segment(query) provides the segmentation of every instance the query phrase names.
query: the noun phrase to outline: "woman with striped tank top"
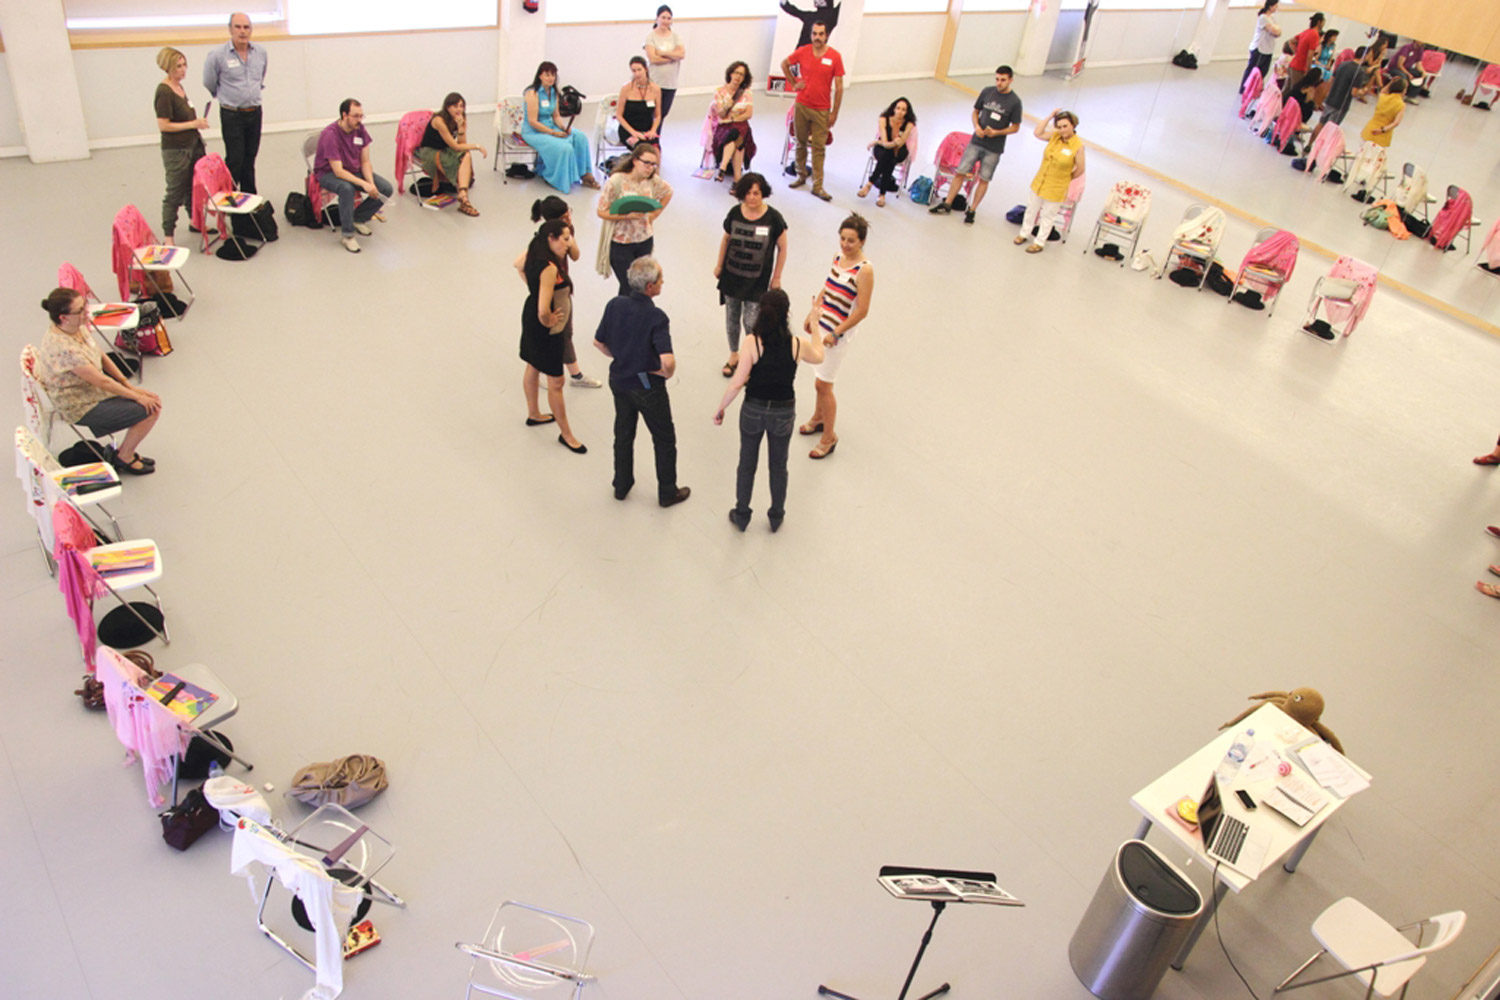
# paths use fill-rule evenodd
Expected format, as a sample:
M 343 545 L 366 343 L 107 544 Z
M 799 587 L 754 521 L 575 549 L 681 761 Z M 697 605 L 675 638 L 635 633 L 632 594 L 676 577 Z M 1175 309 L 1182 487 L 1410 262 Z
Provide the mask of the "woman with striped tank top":
M 835 426 L 837 404 L 834 394 L 834 382 L 854 329 L 867 315 L 873 294 L 875 280 L 873 264 L 864 256 L 863 248 L 868 232 L 868 222 L 858 214 L 851 214 L 839 226 L 840 253 L 834 260 L 821 290 L 813 299 L 814 311 L 804 324 L 804 331 L 813 334 L 812 323 L 815 314 L 825 349 L 824 361 L 815 367 L 816 402 L 812 417 L 798 429 L 802 435 L 822 434 L 819 443 L 808 453 L 811 459 L 822 459 L 832 454 L 838 442 Z

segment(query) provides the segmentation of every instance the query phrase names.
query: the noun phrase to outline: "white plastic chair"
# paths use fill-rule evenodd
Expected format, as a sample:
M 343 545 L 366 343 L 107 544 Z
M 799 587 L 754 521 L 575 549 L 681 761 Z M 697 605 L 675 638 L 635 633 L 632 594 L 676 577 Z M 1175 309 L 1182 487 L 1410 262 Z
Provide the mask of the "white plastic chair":
M 1175 267 L 1189 267 L 1198 273 L 1197 291 L 1201 291 L 1218 250 L 1224 232 L 1224 217 L 1222 211 L 1201 203 L 1193 203 L 1186 211 L 1178 228 L 1182 229 L 1192 223 L 1208 223 L 1208 230 L 1201 239 L 1188 235 L 1175 237 L 1166 254 L 1164 264 L 1157 275 L 1158 281 Z
M 526 113 L 523 97 L 505 97 L 497 109 L 497 125 L 496 156 L 491 170 L 502 171 L 502 183 L 508 183 L 508 176 L 502 169 L 502 164 L 507 167 L 512 161 L 528 163 L 535 168 L 538 153 L 522 137 L 522 126 Z
M 1465 926 L 1466 916 L 1463 911 L 1452 911 L 1396 928 L 1353 897 L 1346 897 L 1329 906 L 1313 923 L 1312 931 L 1322 948 L 1273 990 L 1276 994 L 1348 976 L 1355 976 L 1366 985 L 1365 1000 L 1377 993 L 1389 998 L 1399 990 L 1404 999 L 1410 978 L 1426 963 L 1426 956 L 1451 944 Z M 1293 984 L 1296 979 L 1326 953 L 1345 968 L 1342 972 Z M 1401 932 L 1431 924 L 1437 932 L 1430 943 L 1422 946 L 1420 930 L 1415 944 Z
M 455 947 L 473 958 L 465 1000 L 469 1000 L 477 993 L 514 1000 L 577 999 L 594 977 L 585 972 L 595 929 L 586 921 L 509 899 L 498 907 L 480 944 L 456 943 Z
M 51 508 L 57 495 L 67 495 L 92 527 L 102 532 L 103 528 L 89 514 L 89 510 L 96 507 L 107 517 L 116 541 L 124 540 L 117 518 L 103 505 L 107 501 L 117 499 L 123 492 L 119 475 L 108 462 L 94 463 L 88 466 L 64 468 L 31 431 L 24 427 L 17 427 L 15 434 L 15 445 L 18 456 L 18 474 L 23 467 L 28 473 L 21 478 L 37 522 L 38 537 L 50 573 L 55 573 L 55 563 L 52 556 Z M 76 475 L 84 472 L 99 478 L 101 487 L 79 494 L 76 484 L 69 484 L 70 473 Z
M 618 93 L 600 101 L 596 113 L 594 127 L 594 138 L 597 160 L 596 166 L 602 171 L 605 162 L 610 156 L 629 152 L 629 147 L 618 141 L 618 132 L 611 129 L 611 124 L 617 120 L 618 100 Z

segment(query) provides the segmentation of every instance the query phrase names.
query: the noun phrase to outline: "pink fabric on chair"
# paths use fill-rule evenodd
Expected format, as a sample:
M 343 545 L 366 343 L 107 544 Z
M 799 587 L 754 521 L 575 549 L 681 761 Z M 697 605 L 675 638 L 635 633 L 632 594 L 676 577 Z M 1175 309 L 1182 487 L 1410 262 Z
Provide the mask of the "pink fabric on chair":
M 65 262 L 58 268 L 57 279 L 59 287 L 69 288 L 83 295 L 86 301 L 99 301 L 97 297 L 79 271 L 69 263 Z
M 1433 221 L 1429 239 L 1438 248 L 1444 250 L 1449 248 L 1458 234 L 1471 224 L 1472 218 L 1472 202 L 1468 193 L 1462 189 L 1457 189 L 1456 193 L 1447 200 Z
M 53 506 L 54 556 L 58 566 L 58 585 L 65 598 L 67 612 L 74 623 L 86 663 L 92 672 L 97 639 L 93 615 L 93 600 L 106 589 L 86 555 L 96 544 L 95 533 L 70 502 L 60 501 Z
M 1436 49 L 1426 49 L 1423 54 L 1421 62 L 1423 72 L 1428 75 L 1439 74 L 1443 69 L 1446 62 L 1446 53 Z
M 1260 135 L 1274 122 L 1281 113 L 1282 105 L 1281 91 L 1273 79 L 1267 83 L 1255 105 L 1255 111 L 1250 128 L 1253 133 Z
M 1239 114 L 1241 118 L 1246 117 L 1254 101 L 1260 96 L 1264 83 L 1262 72 L 1259 67 L 1255 67 L 1250 72 L 1241 90 L 1241 98 Z
M 1275 234 L 1250 249 L 1242 260 L 1240 272 L 1252 265 L 1272 269 L 1283 277 L 1283 283 L 1290 280 L 1294 271 L 1300 248 L 1300 242 L 1295 235 L 1285 230 L 1278 230 Z
M 128 204 L 118 212 L 113 221 L 111 254 L 112 266 L 118 282 L 118 290 L 122 301 L 131 301 L 130 278 L 133 265 L 133 250 L 138 247 L 156 244 L 158 240 L 134 204 Z
M 424 133 L 434 115 L 426 109 L 407 113 L 400 119 L 396 136 L 394 174 L 398 184 L 403 183 L 413 154 L 420 144 Z
M 168 710 L 150 703 L 143 690 L 148 685 L 144 673 L 133 663 L 111 647 L 100 647 L 96 661 L 90 661 L 100 667 L 95 673 L 103 686 L 108 716 L 118 739 L 131 755 L 138 756 L 142 764 L 148 800 L 155 809 L 167 803 L 160 788 L 172 781 L 175 759 L 185 751 L 189 737 Z
M 1298 102 L 1294 100 L 1286 101 L 1278 120 L 1274 136 L 1275 145 L 1279 149 L 1284 148 L 1287 143 L 1302 125 L 1302 115 L 1301 108 Z
M 1364 316 L 1373 297 L 1377 282 L 1378 268 L 1347 255 L 1338 257 L 1328 274 L 1330 278 L 1352 280 L 1359 286 L 1352 305 L 1325 300 L 1323 304 L 1331 323 L 1336 325 L 1350 320 L 1345 330 L 1346 337 Z
M 1071 180 L 1064 200 L 1064 204 L 1071 204 L 1076 205 L 1081 199 L 1084 193 L 1086 184 L 1086 173 L 1078 175 Z
M 1308 172 L 1316 171 L 1319 181 L 1325 181 L 1335 162 L 1345 153 L 1345 141 L 1341 127 L 1332 121 L 1325 123 L 1308 156 Z
M 1492 88 L 1500 88 L 1500 63 L 1490 63 L 1480 73 L 1477 83 L 1481 86 Z
M 1346 48 L 1338 53 L 1333 66 L 1335 69 L 1340 65 L 1356 58 L 1354 49 L 1350 48 Z
M 234 181 L 223 159 L 217 154 L 207 154 L 199 159 L 194 166 L 192 190 L 191 219 L 193 224 L 204 236 L 205 247 L 207 243 L 207 228 L 205 224 L 206 206 L 209 199 L 218 194 L 234 191 Z M 218 223 L 222 232 L 222 214 Z
M 1497 220 L 1489 232 L 1480 248 L 1480 252 L 1491 269 L 1500 268 L 1500 220 Z

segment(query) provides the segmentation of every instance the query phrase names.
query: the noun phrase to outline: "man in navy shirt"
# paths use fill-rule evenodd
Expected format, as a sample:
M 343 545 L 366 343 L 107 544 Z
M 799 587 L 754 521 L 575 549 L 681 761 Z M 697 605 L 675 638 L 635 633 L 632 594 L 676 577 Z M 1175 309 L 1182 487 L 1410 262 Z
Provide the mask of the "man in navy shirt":
M 634 485 L 633 452 L 639 414 L 653 439 L 660 505 L 666 508 L 688 499 L 690 488 L 677 486 L 675 429 L 665 382 L 676 372 L 668 316 L 651 301 L 660 294 L 664 278 L 659 264 L 652 256 L 635 259 L 626 274 L 631 293 L 615 297 L 606 306 L 596 333 L 595 347 L 611 359 L 609 382 L 615 403 L 614 452 L 614 496 L 623 501 Z

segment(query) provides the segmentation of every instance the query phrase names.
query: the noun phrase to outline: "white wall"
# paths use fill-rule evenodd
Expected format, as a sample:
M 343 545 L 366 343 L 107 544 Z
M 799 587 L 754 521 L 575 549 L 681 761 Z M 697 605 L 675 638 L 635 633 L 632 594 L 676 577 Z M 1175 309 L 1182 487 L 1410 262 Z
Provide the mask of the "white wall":
M 23 147 L 24 138 L 19 123 L 19 114 L 15 103 L 5 54 L 0 52 L 0 155 L 8 155 L 13 152 L 24 152 Z
M 852 80 L 927 77 L 933 76 L 941 46 L 946 14 L 884 14 L 866 15 L 861 26 L 858 65 L 847 68 Z
M 1095 14 L 1094 37 L 1088 58 L 1091 65 L 1122 65 L 1164 62 L 1191 42 L 1199 16 L 1199 10 L 1111 12 L 1105 9 Z M 1026 15 L 1022 12 L 964 13 L 951 57 L 950 75 L 989 74 L 999 64 L 1012 63 L 1018 50 Z M 1254 10 L 1229 10 L 1215 53 L 1216 57 L 1244 57 L 1254 25 Z M 1048 57 L 1049 70 L 1070 65 L 1082 23 L 1082 11 L 1062 10 Z
M 962 16 L 950 59 L 950 76 L 982 74 L 991 74 L 998 65 L 1010 63 L 1018 52 L 1026 17 L 1025 12 L 993 12 L 989 13 L 967 13 Z

